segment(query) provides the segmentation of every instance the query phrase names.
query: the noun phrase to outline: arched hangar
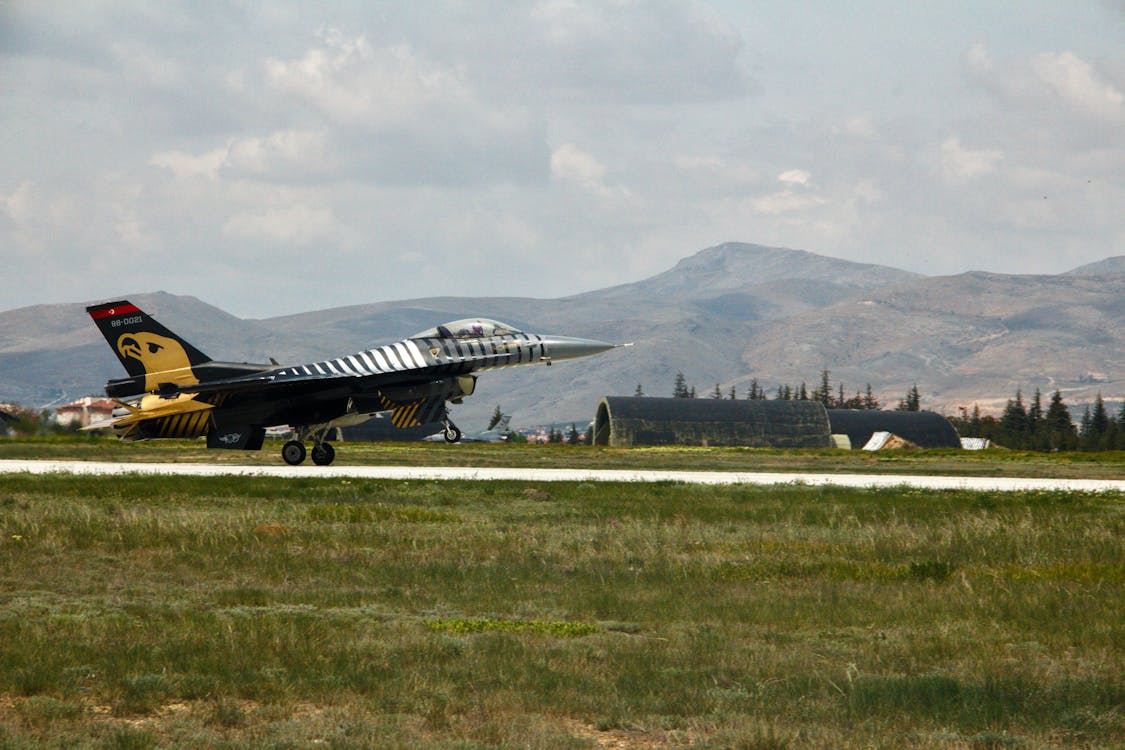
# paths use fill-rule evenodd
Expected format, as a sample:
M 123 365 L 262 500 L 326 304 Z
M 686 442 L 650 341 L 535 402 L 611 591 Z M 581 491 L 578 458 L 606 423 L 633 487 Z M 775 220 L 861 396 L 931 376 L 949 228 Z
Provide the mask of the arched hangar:
M 833 434 L 847 434 L 854 449 L 862 448 L 876 432 L 889 432 L 922 448 L 961 448 L 960 437 L 953 425 L 945 416 L 928 411 L 856 410 L 831 409 L 827 410 Z
M 598 407 L 594 425 L 594 444 L 612 446 L 653 445 L 682 445 L 813 448 L 831 447 L 831 431 L 827 410 L 817 401 L 695 399 L 610 396 L 602 399 Z

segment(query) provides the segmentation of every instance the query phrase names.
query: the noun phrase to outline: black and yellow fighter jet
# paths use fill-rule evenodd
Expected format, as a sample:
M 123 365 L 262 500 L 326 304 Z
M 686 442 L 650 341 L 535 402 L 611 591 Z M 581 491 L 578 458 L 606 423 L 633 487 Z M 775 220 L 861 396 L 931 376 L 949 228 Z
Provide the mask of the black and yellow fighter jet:
M 216 362 L 126 300 L 86 308 L 130 376 L 108 381 L 104 391 L 119 404 L 111 419 L 93 427 L 112 427 L 119 438 L 128 441 L 161 438 L 192 438 L 206 435 L 208 448 L 259 450 L 268 426 L 289 425 L 298 437 L 284 444 L 281 457 L 292 466 L 302 463 L 306 456 L 305 441 L 312 441 L 312 460 L 319 465 L 329 465 L 336 455 L 326 437 L 333 428 L 357 424 L 388 410 L 395 427 L 411 427 L 430 422 L 442 422 L 446 441 L 455 442 L 462 433 L 448 418 L 446 402 L 458 403 L 474 391 L 477 371 L 579 358 L 605 351 L 616 345 L 593 340 L 525 333 L 497 321 L 479 318 L 460 320 L 426 330 L 401 341 L 338 358 L 294 366 Z

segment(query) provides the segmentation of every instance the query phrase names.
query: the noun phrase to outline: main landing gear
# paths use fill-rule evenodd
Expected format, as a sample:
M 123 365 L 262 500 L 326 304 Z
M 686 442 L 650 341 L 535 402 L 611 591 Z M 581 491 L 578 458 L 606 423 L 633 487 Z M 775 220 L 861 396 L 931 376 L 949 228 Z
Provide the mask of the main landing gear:
M 304 444 L 297 440 L 290 440 L 283 445 L 281 453 L 283 459 L 287 464 L 295 466 L 301 464 L 305 459 L 307 454 Z M 335 460 L 335 452 L 333 446 L 327 442 L 319 442 L 312 447 L 311 456 L 313 463 L 320 466 L 330 465 Z
M 281 453 L 283 459 L 288 465 L 296 466 L 302 463 L 306 457 L 306 449 L 303 441 L 311 439 L 313 443 L 311 454 L 313 463 L 319 466 L 328 466 L 335 460 L 335 451 L 331 444 L 325 439 L 329 428 L 321 426 L 312 428 L 306 428 L 298 430 L 296 439 L 288 441 L 283 445 Z

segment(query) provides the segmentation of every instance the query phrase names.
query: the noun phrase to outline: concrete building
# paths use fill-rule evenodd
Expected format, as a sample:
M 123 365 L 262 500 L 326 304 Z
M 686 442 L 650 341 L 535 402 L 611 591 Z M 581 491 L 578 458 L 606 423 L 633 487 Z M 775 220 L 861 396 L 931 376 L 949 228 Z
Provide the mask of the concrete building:
M 61 425 L 85 427 L 97 421 L 110 418 L 116 403 L 110 399 L 91 397 L 86 397 L 57 408 L 55 415 L 55 421 Z

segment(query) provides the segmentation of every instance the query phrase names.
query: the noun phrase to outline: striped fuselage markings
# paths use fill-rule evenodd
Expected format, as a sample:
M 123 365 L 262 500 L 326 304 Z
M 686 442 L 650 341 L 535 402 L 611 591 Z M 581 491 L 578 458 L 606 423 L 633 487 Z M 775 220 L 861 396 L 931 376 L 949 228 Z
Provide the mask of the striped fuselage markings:
M 542 359 L 545 350 L 540 336 L 520 334 L 478 339 L 409 339 L 341 357 L 283 369 L 277 374 L 277 380 L 284 382 L 288 378 L 321 375 L 327 377 L 341 376 L 362 377 L 427 370 L 435 374 L 458 374 L 534 363 Z

